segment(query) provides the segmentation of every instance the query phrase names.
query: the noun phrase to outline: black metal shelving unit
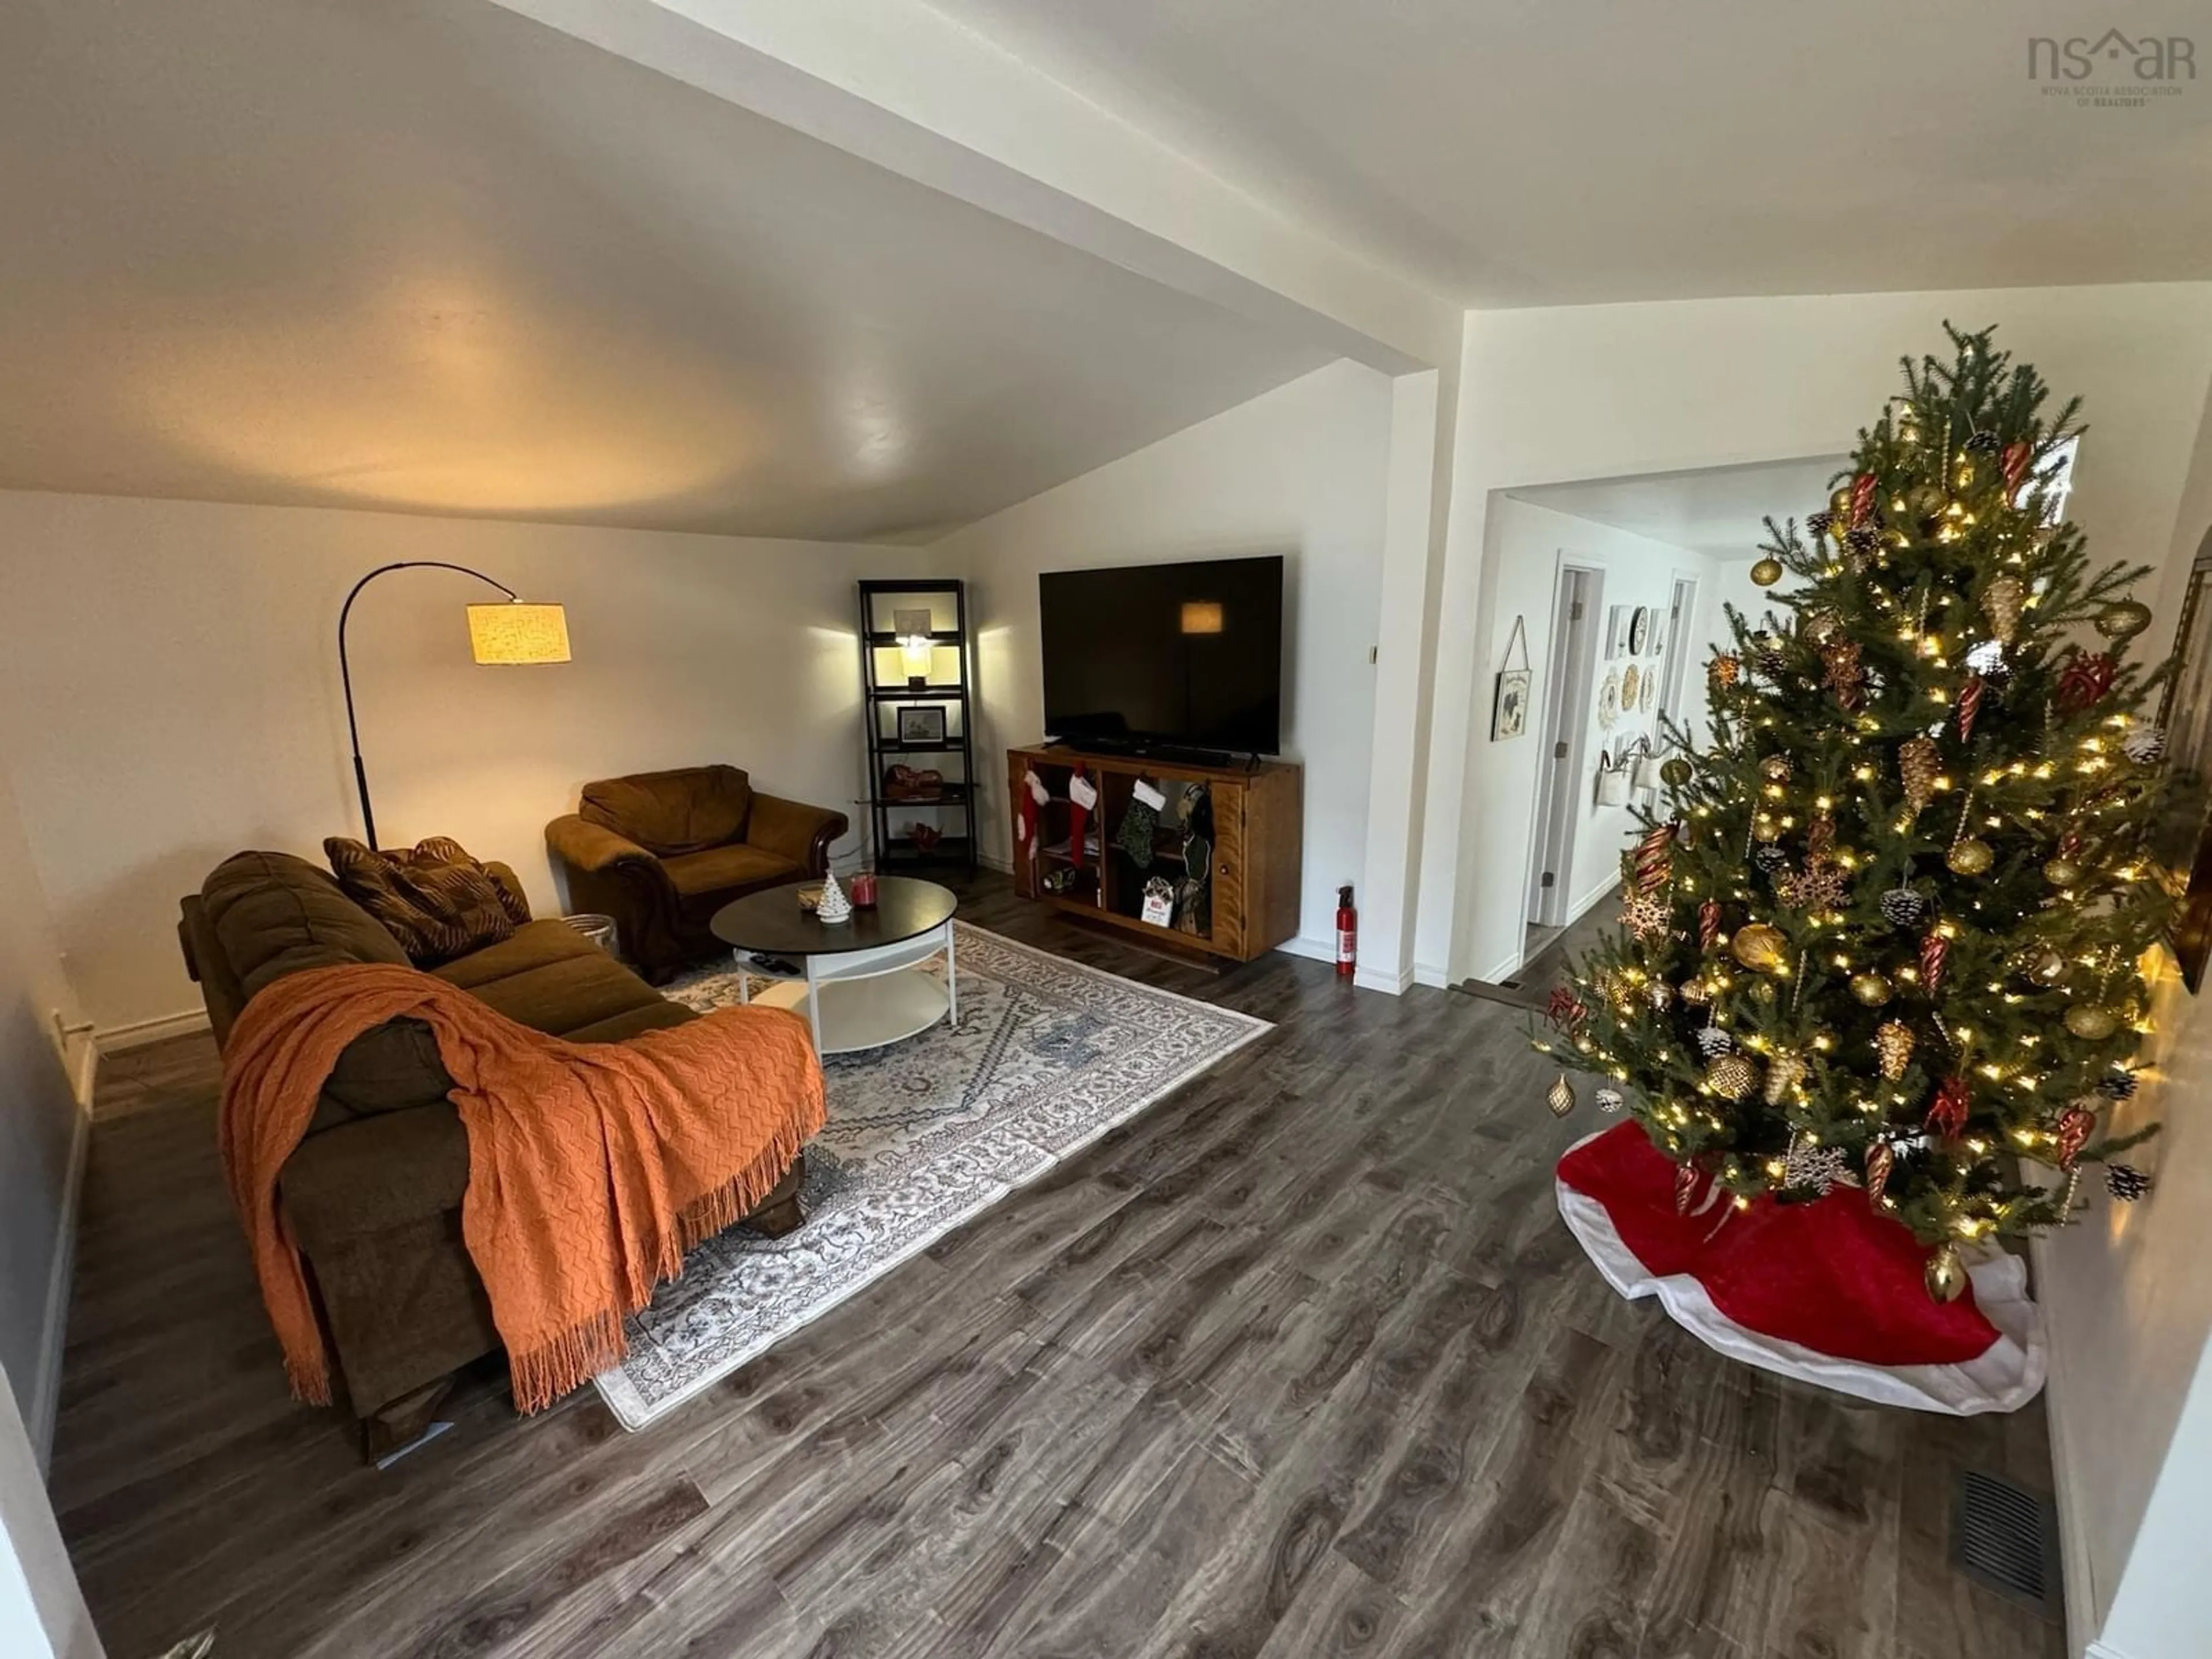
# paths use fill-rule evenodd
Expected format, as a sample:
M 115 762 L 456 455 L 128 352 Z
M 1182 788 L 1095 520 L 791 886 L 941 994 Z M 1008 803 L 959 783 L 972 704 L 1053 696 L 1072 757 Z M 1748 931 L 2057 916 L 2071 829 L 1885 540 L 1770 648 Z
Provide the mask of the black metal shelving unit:
M 975 869 L 980 783 L 972 759 L 971 656 L 963 581 L 946 580 L 865 580 L 859 583 L 863 704 L 870 793 L 865 799 L 876 867 L 889 873 L 956 866 Z M 893 798 L 886 793 L 887 774 L 898 763 L 940 771 L 945 778 L 941 792 L 927 798 Z M 899 712 L 910 707 L 943 709 L 945 734 L 944 741 L 908 742 L 899 740 Z M 909 641 L 927 641 L 930 670 L 919 686 L 912 683 L 905 657 Z M 927 822 L 943 830 L 942 839 L 927 850 L 917 844 L 908 825 Z M 927 630 L 900 631 L 897 614 L 907 611 L 909 622 L 926 609 L 931 625 Z

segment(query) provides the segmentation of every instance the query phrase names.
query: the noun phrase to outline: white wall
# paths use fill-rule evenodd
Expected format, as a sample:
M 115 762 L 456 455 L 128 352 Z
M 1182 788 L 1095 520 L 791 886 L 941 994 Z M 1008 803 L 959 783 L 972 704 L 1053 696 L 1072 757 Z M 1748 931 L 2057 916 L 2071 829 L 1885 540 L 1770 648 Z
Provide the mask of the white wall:
M 1442 607 L 1416 955 L 1422 978 L 1437 981 L 1480 971 L 1507 948 L 1483 919 L 1510 913 L 1492 892 L 1517 884 L 1521 872 L 1487 851 L 1501 825 L 1489 807 L 1516 760 L 1488 740 L 1487 698 L 1513 614 L 1500 601 L 1486 520 L 1497 492 L 1545 483 L 1793 459 L 1844 452 L 1899 387 L 1898 357 L 1946 349 L 1940 324 L 2000 325 L 1999 342 L 2037 365 L 2060 394 L 2082 393 L 2090 425 L 2070 511 L 2106 556 L 2163 562 L 2212 369 L 2212 283 L 1707 301 L 1469 313 Z
M 72 1570 L 40 1477 L 36 1457 L 10 1391 L 0 1387 L 0 1654 L 9 1659 L 100 1659 L 103 1652 Z
M 228 853 L 258 846 L 319 859 L 324 836 L 359 833 L 333 643 L 339 603 L 356 578 L 389 559 L 442 559 L 477 567 L 530 596 L 566 604 L 575 660 L 562 666 L 492 669 L 471 663 L 461 606 L 497 594 L 448 572 L 404 571 L 379 579 L 353 611 L 355 684 L 380 838 L 389 846 L 440 833 L 517 867 L 539 909 L 557 908 L 542 830 L 591 777 L 721 760 L 748 768 L 760 788 L 845 810 L 860 834 L 860 736 L 855 580 L 921 572 L 929 560 L 914 550 L 357 513 L 0 492 L 0 543 L 11 562 L 7 605 L 0 612 L 0 737 L 13 749 L 22 818 L 78 995 L 103 1030 L 185 1013 L 199 1006 L 173 939 L 177 901 Z
M 1527 915 L 1527 879 L 1536 829 L 1538 787 L 1546 770 L 1543 750 L 1560 566 L 1570 563 L 1601 573 L 1601 592 L 1593 620 L 1596 644 L 1574 793 L 1578 822 L 1571 868 L 1562 873 L 1571 915 L 1578 914 L 1611 889 L 1619 878 L 1619 854 L 1638 830 L 1630 806 L 1599 806 L 1595 784 L 1602 752 L 1626 749 L 1640 732 L 1658 740 L 1658 713 L 1624 713 L 1609 731 L 1600 725 L 1597 691 L 1609 672 L 1618 678 L 1632 660 L 1639 673 L 1666 669 L 1664 655 L 1605 657 L 1608 611 L 1616 605 L 1653 607 L 1662 637 L 1676 577 L 1697 579 L 1701 599 L 1709 582 L 1710 562 L 1698 554 L 1522 500 L 1503 497 L 1492 503 L 1489 520 L 1499 569 L 1498 602 L 1508 636 L 1517 616 L 1525 624 L 1534 697 L 1525 738 L 1500 745 L 1517 764 L 1502 769 L 1495 793 L 1486 800 L 1486 860 L 1510 868 L 1516 879 L 1492 884 L 1484 896 L 1495 910 L 1482 914 L 1477 927 L 1493 949 L 1480 958 L 1479 977 L 1496 981 L 1520 965 Z M 1485 680 L 1480 720 L 1487 740 L 1493 683 Z
M 1346 362 L 1324 368 L 953 534 L 928 550 L 935 564 L 963 570 L 971 582 L 978 635 L 979 773 L 1000 776 L 1005 748 L 1036 742 L 1043 732 L 1036 576 L 1047 570 L 1280 553 L 1287 556 L 1285 753 L 1305 763 L 1301 947 L 1321 954 L 1329 949 L 1337 884 L 1358 880 L 1365 841 L 1374 670 L 1369 659 L 1378 611 L 1392 383 L 1379 373 Z M 984 855 L 1002 863 L 1010 857 L 1011 827 L 1001 786 L 983 808 Z
M 2212 1581 L 2203 1570 L 2212 1528 L 2212 1275 L 2203 1267 L 2212 1233 L 2212 988 L 2192 998 L 2162 951 L 2147 1084 L 2118 1115 L 2123 1128 L 2157 1120 L 2163 1133 L 2129 1157 L 2158 1182 L 2149 1201 L 2121 1206 L 2090 1187 L 2092 1210 L 2082 1224 L 2038 1243 L 2036 1277 L 2051 1327 L 2050 1409 L 2067 1557 L 2069 1617 L 2077 1638 L 2102 1632 L 2105 1652 L 2119 1659 L 2197 1659 L 2212 1629 Z M 2160 599 L 2160 630 L 2171 632 L 2189 565 L 2212 531 L 2212 398 L 2208 398 L 2193 462 L 2173 519 Z
M 82 1123 L 53 1017 L 74 1022 L 77 1006 L 65 979 L 46 898 L 33 870 L 30 853 L 5 766 L 0 764 L 0 1367 L 12 1384 L 17 1407 L 42 1455 L 50 1441 L 58 1379 L 61 1334 L 67 1301 L 76 1179 L 81 1165 Z

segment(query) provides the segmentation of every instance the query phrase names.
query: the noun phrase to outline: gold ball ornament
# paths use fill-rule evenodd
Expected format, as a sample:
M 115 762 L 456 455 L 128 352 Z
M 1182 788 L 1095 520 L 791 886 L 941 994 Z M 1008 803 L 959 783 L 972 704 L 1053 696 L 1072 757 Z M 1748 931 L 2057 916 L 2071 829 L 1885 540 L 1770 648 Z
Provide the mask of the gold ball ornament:
M 1646 1000 L 1655 1012 L 1665 1012 L 1674 1000 L 1674 994 L 1673 988 L 1663 981 L 1655 979 L 1649 983 L 1645 989 Z
M 1693 776 L 1693 769 L 1686 760 L 1676 756 L 1662 763 L 1660 773 L 1662 781 L 1672 787 L 1680 787 L 1689 783 Z
M 1850 526 L 1853 510 L 1852 489 L 1845 486 L 1839 488 L 1832 494 L 1829 503 L 1832 532 L 1839 542 Z
M 1760 774 L 1769 781 L 1779 783 L 1787 781 L 1792 775 L 1793 768 L 1790 761 L 1786 756 L 1778 755 L 1768 756 L 1759 763 Z
M 1749 575 L 1753 583 L 1763 587 L 1771 586 L 1778 582 L 1784 572 L 1779 561 L 1768 556 L 1754 562 L 1750 568 Z
M 1954 843 L 1946 855 L 1946 866 L 1955 873 L 1964 876 L 1977 876 L 1986 872 L 1994 863 L 1994 853 L 1987 843 L 1977 838 L 1968 838 Z
M 1571 1112 L 1576 1103 L 1575 1091 L 1565 1073 L 1561 1072 L 1547 1094 L 1547 1104 L 1555 1117 L 1563 1119 Z
M 2070 1033 L 2081 1040 L 2092 1042 L 2101 1041 L 2112 1036 L 2118 1027 L 2118 1018 L 2109 1010 L 2084 1003 L 2069 1007 L 2064 1016 L 2064 1024 Z
M 2060 953 L 2051 950 L 2034 957 L 2029 963 L 2026 970 L 2028 977 L 2044 986 L 2055 986 L 2063 981 L 2066 973 L 2066 960 Z
M 1680 989 L 1680 1000 L 1688 1006 L 1704 1006 L 1712 1002 L 1713 992 L 1711 988 L 1703 978 L 1692 978 L 1683 982 Z
M 2081 880 L 2084 872 L 2079 865 L 2063 858 L 2053 858 L 2042 866 L 2042 872 L 2045 879 L 2056 887 L 2072 888 Z
M 1892 985 L 1883 975 L 1869 970 L 1854 975 L 1850 982 L 1850 989 L 1855 999 L 1867 1007 L 1877 1007 L 1887 1002 L 1892 995 Z
M 1741 1054 L 1732 1052 L 1717 1056 L 1708 1066 L 1705 1079 L 1716 1095 L 1730 1101 L 1741 1101 L 1750 1094 L 1757 1083 L 1757 1069 L 1753 1062 Z
M 1936 518 L 1942 514 L 1948 503 L 1943 491 L 1935 484 L 1923 483 L 1914 487 L 1906 498 L 1909 509 L 1917 518 L 1923 520 Z
M 2094 618 L 2094 626 L 2100 635 L 2117 641 L 2128 640 L 2147 629 L 2153 620 L 2153 613 L 2148 606 L 2138 601 L 2124 599 L 2105 606 Z
M 1730 942 L 1730 951 L 1737 961 L 1749 969 L 1764 972 L 1780 965 L 1787 951 L 1787 938 L 1777 928 L 1768 924 L 1752 923 L 1736 931 Z
M 1814 611 L 1805 616 L 1801 624 L 1801 631 L 1805 638 L 1816 644 L 1826 642 L 1836 634 L 1841 626 L 1840 619 L 1834 611 L 1825 609 Z
M 1946 1304 L 1954 1301 L 1963 1293 L 1967 1283 L 1967 1275 L 1964 1265 L 1955 1247 L 1947 1243 L 1936 1249 L 1928 1261 L 1923 1273 L 1924 1283 L 1930 1297 L 1939 1303 Z

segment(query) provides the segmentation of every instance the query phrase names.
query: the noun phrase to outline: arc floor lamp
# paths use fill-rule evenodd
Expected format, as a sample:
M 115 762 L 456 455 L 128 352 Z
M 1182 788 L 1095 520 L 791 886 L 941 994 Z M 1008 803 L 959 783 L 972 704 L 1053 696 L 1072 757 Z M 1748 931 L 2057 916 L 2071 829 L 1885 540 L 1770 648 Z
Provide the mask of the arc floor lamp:
M 434 561 L 403 561 L 386 564 L 367 573 L 354 585 L 343 604 L 338 626 L 338 651 L 354 774 L 359 796 L 365 840 L 372 848 L 378 845 L 368 786 L 360 746 L 349 665 L 347 629 L 354 603 L 368 583 L 388 573 L 408 568 L 440 568 L 471 577 L 506 594 L 505 601 L 466 605 L 473 660 L 482 665 L 531 665 L 568 662 L 572 659 L 563 605 L 558 604 L 525 602 L 514 590 L 479 571 L 450 562 Z

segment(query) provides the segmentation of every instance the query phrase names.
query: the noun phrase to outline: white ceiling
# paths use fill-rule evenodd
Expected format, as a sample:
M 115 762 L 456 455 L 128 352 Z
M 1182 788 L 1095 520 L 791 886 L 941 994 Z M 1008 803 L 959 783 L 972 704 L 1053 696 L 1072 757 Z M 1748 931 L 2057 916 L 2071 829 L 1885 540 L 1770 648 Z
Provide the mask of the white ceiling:
M 2212 276 L 2212 27 L 2203 5 L 2121 12 L 2065 0 L 2008 0 L 2003 6 L 1874 0 L 1843 9 L 1804 0 L 1679 0 L 1643 4 L 1480 0 L 932 0 L 1030 62 L 1267 199 L 1338 233 L 1470 305 L 1521 306 L 1707 296 L 2185 279 Z M 2192 21 L 2202 78 L 2142 108 L 2083 107 L 2028 80 L 2029 37 L 2100 35 L 2112 23 L 2189 33 Z
M 0 20 L 0 487 L 355 507 L 835 539 L 914 538 L 1020 500 L 1318 366 L 1327 356 L 479 0 L 15 0 Z
M 1722 560 L 1753 560 L 1765 536 L 1764 519 L 1799 520 L 1826 505 L 1832 479 L 1848 465 L 1849 456 L 1838 455 L 1782 462 L 1516 489 L 1506 493 L 1518 499 Z

